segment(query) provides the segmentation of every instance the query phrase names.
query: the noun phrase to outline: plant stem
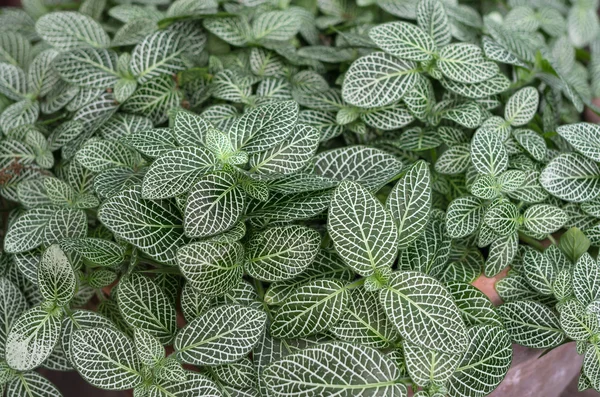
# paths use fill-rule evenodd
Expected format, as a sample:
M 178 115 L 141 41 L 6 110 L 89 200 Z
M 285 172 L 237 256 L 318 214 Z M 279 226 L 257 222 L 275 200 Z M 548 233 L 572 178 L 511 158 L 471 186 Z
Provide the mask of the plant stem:
M 538 250 L 543 252 L 545 249 L 544 245 L 539 241 L 520 232 L 519 233 L 519 239 L 523 242 Z
M 557 241 L 554 238 L 551 234 L 548 234 L 547 238 L 551 241 L 553 245 L 558 245 Z

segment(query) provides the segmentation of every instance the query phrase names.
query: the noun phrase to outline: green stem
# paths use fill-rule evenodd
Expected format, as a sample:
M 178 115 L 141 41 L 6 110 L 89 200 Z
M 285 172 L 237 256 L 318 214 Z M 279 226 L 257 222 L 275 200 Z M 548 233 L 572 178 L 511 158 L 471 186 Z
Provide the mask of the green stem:
M 553 245 L 558 245 L 557 241 L 554 238 L 551 234 L 548 234 L 547 238 L 551 241 Z
M 520 232 L 519 233 L 519 239 L 525 243 L 538 250 L 543 252 L 545 249 L 544 245 L 539 241 Z
M 363 285 L 365 281 L 365 278 L 361 278 L 345 286 L 344 289 L 349 290 L 357 288 Z

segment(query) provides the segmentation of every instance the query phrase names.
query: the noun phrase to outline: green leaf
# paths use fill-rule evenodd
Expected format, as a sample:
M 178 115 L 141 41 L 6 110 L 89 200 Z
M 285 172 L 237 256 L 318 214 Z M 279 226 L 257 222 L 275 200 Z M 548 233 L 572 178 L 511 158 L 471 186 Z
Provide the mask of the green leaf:
M 95 172 L 99 172 L 116 167 L 134 167 L 138 165 L 140 161 L 139 155 L 125 146 L 118 142 L 95 139 L 85 144 L 77 153 L 76 158 L 79 163 L 91 171 Z
M 139 274 L 134 273 L 119 282 L 118 287 L 117 300 L 120 312 L 127 323 L 134 328 L 139 328 L 145 330 L 151 335 L 157 338 L 162 344 L 167 344 L 173 340 L 177 329 L 176 324 L 176 315 L 174 306 L 169 300 L 164 291 L 158 287 L 154 281 Z
M 418 26 L 425 31 L 428 35 L 432 37 L 436 45 L 442 47 L 450 43 L 451 39 L 451 26 L 446 11 L 442 2 L 438 0 L 426 0 L 418 2 L 416 14 Z
M 182 220 L 178 208 L 172 203 L 168 201 L 155 201 L 142 199 L 139 189 L 127 189 L 105 201 L 100 208 L 98 216 L 102 223 L 115 234 L 126 241 L 138 247 L 153 257 L 166 263 L 173 264 L 176 250 L 186 242 L 183 232 Z
M 37 22 L 35 26 L 37 32 L 41 38 L 59 50 L 70 50 L 78 48 L 87 47 L 105 48 L 109 46 L 110 40 L 108 35 L 100 24 L 88 16 L 75 12 L 54 12 L 42 16 Z
M 547 149 L 546 144 L 544 138 L 534 131 L 529 129 L 518 129 L 513 131 L 513 136 L 516 140 L 532 157 L 538 161 L 543 161 L 546 157 Z
M 298 353 L 290 355 L 269 365 L 262 373 L 262 379 L 270 393 L 277 395 L 287 395 L 297 397 L 307 397 L 317 395 L 367 395 L 375 397 L 392 396 L 406 397 L 406 387 L 399 382 L 400 372 L 395 363 L 375 349 L 343 343 L 328 343 L 305 349 Z M 305 377 L 298 377 L 293 374 L 303 373 Z
M 550 234 L 557 231 L 567 223 L 567 214 L 560 208 L 552 205 L 544 204 L 537 204 L 528 208 L 523 215 L 523 224 L 530 231 L 543 234 Z
M 266 314 L 255 309 L 239 305 L 223 305 L 209 310 L 205 313 L 187 324 L 178 334 L 174 345 L 177 356 L 185 363 L 196 365 L 217 365 L 235 362 L 245 356 L 256 344 L 264 331 L 266 320 Z
M 143 365 L 151 366 L 152 367 L 159 366 L 160 361 L 165 358 L 165 350 L 158 340 L 147 332 L 141 329 L 137 328 L 134 331 L 134 341 L 136 354 Z
M 576 153 L 565 153 L 556 157 L 545 167 L 540 176 L 540 184 L 551 194 L 565 201 L 579 202 L 590 201 L 600 195 L 600 169 L 596 163 L 585 157 Z
M 177 258 L 180 271 L 194 288 L 203 294 L 210 296 L 215 296 L 222 295 L 238 285 L 242 278 L 243 274 L 244 247 L 238 242 L 226 244 L 222 243 L 198 242 L 182 247 L 177 254 Z
M 162 128 L 152 128 L 139 131 L 133 132 L 120 138 L 119 141 L 124 144 L 137 150 L 148 157 L 155 158 L 159 157 L 174 149 L 176 149 L 178 145 L 176 144 L 174 135 L 172 129 Z
M 142 187 L 142 194 L 145 199 L 157 199 L 173 197 L 189 191 L 198 178 L 211 171 L 216 168 L 217 160 L 213 153 L 206 149 L 199 147 L 186 146 L 169 151 L 154 161 L 145 175 Z
M 521 126 L 527 124 L 533 117 L 537 111 L 539 100 L 539 93 L 534 87 L 526 87 L 521 89 L 511 96 L 505 106 L 505 118 L 508 123 L 514 126 Z
M 489 251 L 487 260 L 484 269 L 484 274 L 488 277 L 492 277 L 500 273 L 503 269 L 512 264 L 518 249 L 519 237 L 517 232 L 515 232 L 499 238 L 498 238 L 492 242 Z
M 348 268 L 341 258 L 333 252 L 320 250 L 312 263 L 301 273 L 297 276 L 288 280 L 278 281 L 271 284 L 265 293 L 264 300 L 268 305 L 278 305 L 289 299 L 291 295 L 297 288 L 314 280 L 331 278 L 342 281 L 349 282 L 353 280 L 355 276 L 354 272 Z
M 389 195 L 386 202 L 386 206 L 395 222 L 398 230 L 398 248 L 404 248 L 421 234 L 427 223 L 429 216 L 432 201 L 431 192 L 430 172 L 426 163 L 422 161 L 412 166 L 404 176 L 398 181 Z
M 56 209 L 49 207 L 41 207 L 26 211 L 23 215 L 19 216 L 11 225 L 6 235 L 4 242 L 4 249 L 10 253 L 16 253 L 25 252 L 35 248 L 42 244 L 46 227 L 48 223 L 55 213 Z
M 410 271 L 395 272 L 390 279 L 388 284 L 380 293 L 380 298 L 388 317 L 395 325 L 404 339 L 423 347 L 452 354 L 463 352 L 467 344 L 466 333 L 466 328 L 457 307 L 448 291 L 435 279 L 418 272 Z
M 461 360 L 461 354 L 450 354 L 439 352 L 422 347 L 404 340 L 402 344 L 405 358 L 406 367 L 411 379 L 419 386 L 426 388 L 427 387 L 444 386 L 453 373 Z
M 370 192 L 357 183 L 348 181 L 340 184 L 333 195 L 328 216 L 328 231 L 335 248 L 338 253 L 351 268 L 363 276 L 370 276 L 378 267 L 391 267 L 396 257 L 398 242 L 398 232 L 392 216 Z
M 505 327 L 514 342 L 528 347 L 537 348 L 548 348 L 557 346 L 566 338 L 560 327 L 558 316 L 550 309 L 546 306 L 540 303 L 531 301 L 518 301 L 506 303 L 499 307 L 498 310 L 504 321 Z
M 449 235 L 453 238 L 460 238 L 468 236 L 475 232 L 478 228 L 483 218 L 485 211 L 485 204 L 483 200 L 473 196 L 466 196 L 464 197 L 460 197 L 452 201 L 449 206 L 447 212 L 446 221 Z
M 587 253 L 585 253 L 576 261 L 573 273 L 573 288 L 575 296 L 580 303 L 587 306 L 592 302 L 600 299 L 600 267 L 597 262 Z
M 23 100 L 27 92 L 27 83 L 25 74 L 22 69 L 18 66 L 5 63 L 0 63 L 0 93 L 7 96 L 10 99 L 17 101 Z
M 2 37 L 0 39 L 0 62 L 6 63 L 25 68 L 29 65 L 32 57 L 32 50 L 31 45 L 27 39 L 22 35 L 18 33 L 9 31 L 3 31 Z
M 445 270 L 445 266 L 449 258 L 451 246 L 451 241 L 447 233 L 445 224 L 442 220 L 434 219 L 430 219 L 424 230 L 417 239 L 412 241 L 406 249 L 400 251 L 398 265 L 400 269 L 407 270 L 413 270 L 421 272 L 431 276 L 437 277 Z
M 399 336 L 394 326 L 386 316 L 385 311 L 379 299 L 377 291 L 368 291 L 364 288 L 356 288 L 350 290 L 349 299 L 346 309 L 342 314 L 339 320 L 329 331 L 340 340 L 345 342 L 356 343 L 366 346 L 376 348 L 385 348 L 393 345 Z
M 274 338 L 286 339 L 299 338 L 317 334 L 330 328 L 339 321 L 342 313 L 348 304 L 349 292 L 339 280 L 315 280 L 298 288 L 276 311 L 270 327 L 270 333 Z
M 27 397 L 31 396 L 42 397 L 51 397 L 62 396 L 61 392 L 51 382 L 41 375 L 33 371 L 29 371 L 21 374 L 13 381 L 7 385 L 7 391 L 8 395 L 16 397 Z
M 497 176 L 507 169 L 508 163 L 508 153 L 498 135 L 490 130 L 484 129 L 479 129 L 475 134 L 471 143 L 471 158 L 474 166 L 477 171 L 482 174 L 489 174 L 493 176 Z
M 417 61 L 426 61 L 432 59 L 436 50 L 436 46 L 433 39 L 419 27 L 406 22 L 391 22 L 385 24 L 379 25 L 369 30 L 369 37 L 382 49 L 387 53 L 399 58 Z
M 476 83 L 484 81 L 491 78 L 498 73 L 498 66 L 493 62 L 486 60 L 483 55 L 483 51 L 476 45 L 465 43 L 455 43 L 443 47 L 439 52 L 439 58 L 437 62 L 437 66 L 444 75 L 451 79 L 461 83 Z
M 42 297 L 46 300 L 54 303 L 59 306 L 66 306 L 72 299 L 76 290 L 77 284 L 75 273 L 69 260 L 59 246 L 55 244 L 47 248 L 42 255 L 38 268 L 38 284 Z
M 166 113 L 173 108 L 179 107 L 183 98 L 183 94 L 170 75 L 163 75 L 152 79 L 138 87 L 122 106 L 123 111 L 140 115 L 149 118 L 156 125 L 160 124 L 166 121 L 168 117 Z
M 553 287 L 558 271 L 557 266 L 550 260 L 548 256 L 534 250 L 527 250 L 522 259 L 522 266 L 524 271 L 524 275 L 532 288 L 543 295 L 551 295 L 553 292 Z
M 597 162 L 600 162 L 600 127 L 594 124 L 588 123 L 576 123 L 572 124 L 564 125 L 557 128 L 557 133 L 566 140 L 579 152 L 588 158 Z
M 468 333 L 469 345 L 453 375 L 450 379 L 448 386 L 448 394 L 453 397 L 484 397 L 493 391 L 505 377 L 510 367 L 512 359 L 512 348 L 510 338 L 507 332 L 502 327 L 487 325 L 479 325 L 469 328 Z
M 124 390 L 133 388 L 142 382 L 141 363 L 135 352 L 134 343 L 122 333 L 114 329 L 105 327 L 101 328 L 93 328 L 80 330 L 73 333 L 71 344 L 72 355 L 76 369 L 83 378 L 95 387 L 108 390 Z
M 29 371 L 41 365 L 50 355 L 54 349 L 60 336 L 61 318 L 38 307 L 33 307 L 25 312 L 14 322 L 6 339 L 6 348 L 5 357 L 6 361 L 11 368 L 20 371 Z
M 317 149 L 320 138 L 320 133 L 316 128 L 305 125 L 296 125 L 291 135 L 284 141 L 268 150 L 253 154 L 249 157 L 250 172 L 255 172 L 261 174 L 282 174 L 286 175 L 298 172 L 312 159 Z
M 487 296 L 472 285 L 462 282 L 452 282 L 447 285 L 448 289 L 460 311 L 463 319 L 468 326 L 474 326 L 482 324 L 488 324 L 503 327 L 502 320 L 496 311 L 495 307 Z
M 117 55 L 114 51 L 98 48 L 81 48 L 59 54 L 54 62 L 54 66 L 62 79 L 69 83 L 79 86 L 94 88 L 112 88 L 119 78 L 116 71 L 117 59 Z
M 65 317 L 62 322 L 60 340 L 60 347 L 70 362 L 74 362 L 71 347 L 71 339 L 74 332 L 81 329 L 102 328 L 107 328 L 114 329 L 115 325 L 105 317 L 95 312 L 84 310 L 74 310 L 70 315 Z
M 206 29 L 221 39 L 230 44 L 237 46 L 244 46 L 250 36 L 250 27 L 245 16 L 234 17 L 218 18 L 206 18 L 203 23 Z
M 435 169 L 438 173 L 450 175 L 464 173 L 471 163 L 471 146 L 468 144 L 457 144 L 445 150 L 435 163 Z
M 292 39 L 297 33 L 300 28 L 301 20 L 298 15 L 290 11 L 270 11 L 261 13 L 254 19 L 252 26 L 252 39 L 255 41 L 268 41 L 272 40 L 279 41 L 284 41 Z
M 486 212 L 484 218 L 485 223 L 496 233 L 500 236 L 505 236 L 514 233 L 519 225 L 519 217 L 520 215 L 517 207 L 509 201 L 503 201 L 491 206 Z
M 154 78 L 163 75 L 171 75 L 185 68 L 180 56 L 183 50 L 181 42 L 183 38 L 181 34 L 174 30 L 163 30 L 148 36 L 134 48 L 131 54 L 131 58 L 130 69 L 140 84 L 144 84 Z
M 61 241 L 60 246 L 63 250 L 76 253 L 80 255 L 85 259 L 95 265 L 105 267 L 116 267 L 124 261 L 125 249 L 126 248 L 114 242 L 98 238 L 86 237 L 88 238 L 66 239 Z
M 582 231 L 575 227 L 570 227 L 561 237 L 559 242 L 559 246 L 561 250 L 568 258 L 571 262 L 575 262 L 587 251 L 590 246 L 590 241 L 585 235 Z
M 304 271 L 312 262 L 317 254 L 320 244 L 320 235 L 314 230 L 303 226 L 291 225 L 292 226 L 273 227 L 252 236 L 246 245 L 246 272 L 256 279 L 270 282 L 289 279 Z
M 364 108 L 379 107 L 388 105 L 396 102 L 404 96 L 415 84 L 417 80 L 417 74 L 416 65 L 411 61 L 404 61 L 382 52 L 375 52 L 358 59 L 352 63 L 346 74 L 342 88 L 342 95 L 345 101 L 352 105 Z
M 5 352 L 7 337 L 13 324 L 21 315 L 27 309 L 28 305 L 24 295 L 23 294 L 16 285 L 7 278 L 3 277 L 0 280 L 0 354 L 5 357 Z
M 217 366 L 212 369 L 212 372 L 223 382 L 234 387 L 244 389 L 254 389 L 257 387 L 258 379 L 258 375 L 255 367 L 253 363 L 249 358 L 246 357 L 235 363 Z
M 206 237 L 221 233 L 233 227 L 244 213 L 246 204 L 246 197 L 241 187 L 234 176 L 229 173 L 219 171 L 205 176 L 196 183 L 189 193 L 185 209 L 184 222 L 184 229 L 187 237 Z
M 351 146 L 323 152 L 317 155 L 315 159 L 315 173 L 321 176 L 341 181 L 346 180 L 354 181 L 359 183 L 369 190 L 375 190 L 386 184 L 390 180 L 402 170 L 402 163 L 393 156 L 381 150 L 364 146 Z
M 238 119 L 234 123 L 229 131 L 229 136 L 236 151 L 242 149 L 250 154 L 266 150 L 274 146 L 283 141 L 291 135 L 298 117 L 298 105 L 293 101 L 282 101 L 266 104 L 258 107 L 248 112 Z
M 580 341 L 587 341 L 600 330 L 600 325 L 598 321 L 597 314 L 589 312 L 581 303 L 574 299 L 572 299 L 565 302 L 560 307 L 560 324 L 567 337 L 573 340 Z

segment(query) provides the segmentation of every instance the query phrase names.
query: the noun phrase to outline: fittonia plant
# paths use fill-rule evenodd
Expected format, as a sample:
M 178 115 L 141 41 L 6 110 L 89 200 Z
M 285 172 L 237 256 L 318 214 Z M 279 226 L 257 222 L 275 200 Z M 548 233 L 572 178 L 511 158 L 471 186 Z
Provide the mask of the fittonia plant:
M 206 0 L 60 1 L 27 0 L 21 9 L 3 9 L 0 18 L 0 192 L 4 201 L 4 248 L 0 286 L 0 384 L 8 397 L 51 397 L 62 393 L 34 369 L 77 370 L 92 386 L 112 390 L 134 389 L 134 397 L 261 396 L 406 396 L 409 387 L 420 397 L 480 397 L 493 392 L 512 364 L 511 342 L 548 350 L 572 339 L 584 361 L 579 387 L 600 389 L 600 266 L 592 256 L 600 245 L 600 127 L 579 120 L 584 107 L 600 94 L 600 33 L 595 0 L 516 0 L 459 4 L 454 0 L 368 0 L 226 1 Z M 493 277 L 508 267 L 511 271 L 495 287 L 505 303 L 497 308 L 471 283 L 482 273 Z

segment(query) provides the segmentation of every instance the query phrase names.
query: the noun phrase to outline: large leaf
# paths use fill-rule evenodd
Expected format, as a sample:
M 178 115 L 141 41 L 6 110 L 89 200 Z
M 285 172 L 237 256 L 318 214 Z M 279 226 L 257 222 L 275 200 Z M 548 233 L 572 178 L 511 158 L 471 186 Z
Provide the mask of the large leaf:
M 122 390 L 134 388 L 142 382 L 141 364 L 135 352 L 133 342 L 122 333 L 114 329 L 106 327 L 99 327 L 76 331 L 72 336 L 71 347 L 74 364 L 81 376 L 94 386 L 102 389 L 113 390 Z
M 406 397 L 406 388 L 399 380 L 400 372 L 396 364 L 384 355 L 373 348 L 358 346 L 345 343 L 329 343 L 306 349 L 300 352 L 286 357 L 269 365 L 262 373 L 262 378 L 268 390 L 275 395 L 285 395 L 299 397 L 308 397 L 318 395 L 348 395 L 380 397 L 391 396 Z M 304 375 L 301 377 L 295 376 L 300 373 Z
M 268 150 L 256 154 L 250 157 L 249 161 L 250 167 L 250 172 L 256 172 L 260 174 L 291 174 L 300 171 L 315 154 L 320 138 L 319 132 L 316 128 L 305 125 L 296 125 L 290 137 L 276 146 Z
M 186 240 L 183 234 L 183 223 L 178 208 L 172 203 L 168 201 L 158 201 L 146 200 L 142 198 L 139 189 L 127 189 L 105 201 L 100 208 L 98 216 L 103 224 L 119 237 L 141 249 L 157 259 L 174 265 L 175 252 L 180 246 L 184 245 Z
M 16 219 L 7 232 L 4 242 L 4 248 L 7 252 L 14 253 L 26 252 L 37 247 L 42 244 L 46 227 L 48 223 L 55 213 L 56 209 L 49 207 L 40 207 L 28 211 Z
M 243 246 L 238 242 L 228 244 L 222 243 L 200 242 L 196 242 L 181 248 L 177 253 L 177 257 L 179 268 L 190 284 L 197 290 L 203 294 L 211 296 L 215 296 L 222 295 L 238 285 L 242 278 L 243 274 L 243 267 L 244 253 Z
M 579 302 L 586 306 L 595 301 L 600 299 L 600 267 L 597 262 L 588 253 L 584 253 L 577 261 L 573 270 L 573 291 L 575 296 Z
M 239 305 L 223 305 L 211 309 L 185 326 L 178 334 L 174 345 L 177 355 L 183 362 L 196 365 L 216 365 L 235 362 L 246 355 L 258 341 L 264 331 L 266 320 L 266 314 L 255 309 Z
M 254 278 L 265 281 L 275 281 L 289 279 L 299 274 L 311 264 L 317 254 L 320 243 L 320 236 L 315 230 L 302 226 L 293 225 L 281 227 L 273 227 L 252 236 L 246 245 L 246 271 Z
M 448 386 L 448 395 L 452 397 L 483 397 L 492 392 L 504 378 L 510 367 L 512 359 L 512 348 L 510 338 L 506 331 L 499 326 L 479 325 L 469 328 L 468 333 L 469 345 L 453 375 L 450 379 Z
M 243 214 L 246 206 L 246 195 L 234 176 L 226 172 L 216 172 L 205 176 L 196 183 L 190 191 L 185 209 L 184 222 L 184 232 L 189 237 L 208 237 L 226 231 L 235 225 Z
M 0 278 L 0 353 L 3 357 L 6 345 L 7 337 L 13 324 L 27 308 L 28 305 L 25 297 L 16 285 L 7 278 Z
M 262 105 L 248 112 L 243 116 L 237 119 L 229 131 L 229 136 L 235 150 L 241 149 L 249 153 L 259 152 L 268 149 L 285 140 L 292 132 L 296 121 L 298 117 L 298 105 L 293 101 L 283 101 Z
M 443 353 L 432 350 L 404 341 L 402 344 L 406 367 L 411 379 L 418 385 L 422 387 L 429 387 L 441 386 L 445 384 L 453 373 L 461 360 L 461 354 L 451 354 Z
M 16 379 L 7 385 L 7 391 L 8 395 L 16 397 L 27 397 L 31 396 L 42 397 L 51 397 L 62 396 L 61 392 L 57 388 L 57 387 L 44 377 L 36 372 L 32 371 L 28 371 L 19 375 Z
M 38 268 L 38 285 L 40 289 L 40 293 L 45 300 L 52 302 L 59 306 L 66 306 L 72 299 L 76 290 L 77 284 L 75 273 L 68 258 L 58 245 L 54 244 L 47 248 L 42 255 Z
M 397 174 L 399 173 L 403 164 L 392 155 L 381 150 L 364 146 L 351 146 L 323 152 L 316 156 L 315 165 L 315 173 L 324 177 L 340 180 L 352 180 L 360 183 L 369 190 L 379 188 L 385 184 Z
M 213 153 L 203 147 L 184 146 L 170 151 L 164 154 L 154 161 L 144 177 L 142 188 L 142 193 L 145 199 L 156 199 L 174 197 L 186 192 L 191 188 L 198 178 L 216 168 L 217 160 Z
M 478 228 L 485 212 L 485 202 L 477 197 L 471 196 L 466 196 L 464 197 L 460 197 L 452 201 L 448 208 L 446 217 L 448 232 L 451 237 L 456 238 L 465 237 L 475 232 Z
M 600 127 L 594 124 L 588 123 L 576 123 L 561 126 L 557 128 L 557 133 L 569 142 L 575 149 L 588 158 L 597 162 L 600 162 Z
M 60 336 L 61 321 L 60 316 L 54 315 L 38 307 L 34 307 L 23 313 L 13 325 L 7 337 L 6 352 L 5 359 L 9 366 L 14 369 L 20 371 L 27 371 L 35 368 L 42 364 L 50 355 L 54 349 Z
M 514 126 L 519 126 L 527 124 L 533 117 L 537 111 L 539 100 L 539 95 L 537 90 L 532 87 L 525 87 L 518 91 L 509 98 L 505 108 L 505 118 L 507 122 Z
M 545 167 L 540 176 L 540 183 L 551 194 L 565 201 L 581 202 L 593 200 L 600 194 L 600 167 L 593 161 L 577 153 L 565 153 L 556 157 Z
M 45 15 L 38 20 L 36 24 L 36 30 L 40 37 L 56 48 L 62 50 L 68 50 L 85 47 L 95 47 L 99 48 L 108 47 L 110 43 L 109 37 L 100 24 L 90 17 L 76 12 L 53 12 Z
M 448 291 L 438 281 L 431 277 L 418 272 L 410 271 L 402 271 L 393 274 L 390 278 L 387 286 L 380 293 L 380 298 L 388 316 L 398 329 L 402 337 L 415 344 L 431 349 L 449 353 L 462 353 L 467 345 L 466 328 L 457 307 Z
M 483 51 L 475 45 L 466 43 L 455 43 L 444 47 L 440 50 L 437 65 L 442 73 L 452 80 L 463 83 L 476 83 L 484 81 L 496 75 L 498 71 L 498 66 L 493 62 L 486 60 L 483 55 Z
M 350 67 L 346 74 L 342 88 L 342 94 L 345 101 L 356 106 L 366 108 L 384 106 L 396 102 L 413 87 L 417 80 L 417 72 L 416 65 L 411 61 L 404 61 L 382 52 L 374 52 L 355 61 Z
M 506 303 L 498 308 L 500 314 L 503 318 L 505 327 L 513 341 L 522 345 L 535 348 L 548 348 L 557 346 L 566 338 L 560 327 L 558 316 L 548 307 L 540 303 L 531 301 L 518 301 Z
M 426 61 L 432 59 L 436 49 L 433 39 L 419 27 L 406 22 L 390 22 L 390 23 L 379 25 L 373 28 L 369 32 L 370 38 L 382 49 L 386 52 L 399 58 L 417 61 Z
M 438 0 L 424 0 L 419 2 L 417 8 L 417 23 L 433 40 L 437 46 L 444 46 L 450 43 L 451 39 L 451 26 L 444 6 L 442 2 Z
M 490 130 L 481 128 L 474 135 L 471 145 L 471 157 L 473 164 L 478 172 L 482 174 L 488 174 L 496 176 L 503 172 L 508 167 L 508 153 L 498 135 L 498 134 Z
M 338 321 L 348 303 L 349 293 L 342 282 L 335 280 L 317 280 L 299 287 L 284 303 L 275 313 L 270 329 L 270 333 L 273 337 L 285 339 L 299 338 L 317 334 L 330 328 Z
M 386 207 L 390 212 L 396 224 L 398 231 L 398 247 L 402 249 L 406 247 L 421 234 L 427 223 L 431 206 L 431 191 L 430 172 L 426 162 L 416 162 L 396 184 L 386 200 Z
M 163 30 L 155 33 L 147 37 L 139 44 L 134 49 L 131 56 L 130 70 L 141 84 L 161 75 L 170 75 L 184 69 L 184 64 L 180 56 L 184 48 L 181 42 L 184 39 L 180 33 L 175 30 Z
M 54 62 L 54 66 L 62 78 L 69 83 L 79 86 L 94 88 L 112 88 L 119 78 L 116 71 L 117 59 L 117 54 L 113 51 L 104 49 L 92 48 L 80 48 L 69 52 L 61 53 Z
M 150 278 L 134 273 L 119 282 L 118 289 L 117 300 L 120 312 L 127 323 L 132 327 L 142 329 L 158 339 L 164 344 L 171 342 L 175 335 L 177 329 L 175 308 L 163 290 Z
M 362 345 L 377 348 L 385 348 L 393 345 L 399 336 L 394 326 L 387 317 L 376 291 L 368 291 L 364 288 L 355 288 L 350 291 L 349 301 L 345 311 L 342 314 L 338 322 L 328 331 L 334 334 L 337 338 L 345 342 L 358 343 Z
M 370 276 L 378 267 L 391 267 L 397 254 L 398 236 L 397 229 L 391 214 L 370 192 L 357 183 L 346 181 L 338 186 L 332 198 L 328 216 L 328 231 L 337 252 L 352 269 L 364 276 Z

